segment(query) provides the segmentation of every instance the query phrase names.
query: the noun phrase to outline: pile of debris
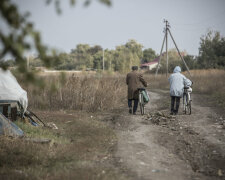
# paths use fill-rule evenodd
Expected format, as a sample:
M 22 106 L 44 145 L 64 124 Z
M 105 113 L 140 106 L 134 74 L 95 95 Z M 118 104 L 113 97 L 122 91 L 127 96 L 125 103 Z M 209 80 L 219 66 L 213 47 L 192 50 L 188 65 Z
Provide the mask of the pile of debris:
M 156 112 L 150 113 L 147 115 L 145 120 L 150 121 L 154 124 L 163 126 L 167 126 L 171 121 L 175 121 L 176 119 L 176 117 L 175 116 L 167 115 L 167 114 L 163 112 L 158 111 Z

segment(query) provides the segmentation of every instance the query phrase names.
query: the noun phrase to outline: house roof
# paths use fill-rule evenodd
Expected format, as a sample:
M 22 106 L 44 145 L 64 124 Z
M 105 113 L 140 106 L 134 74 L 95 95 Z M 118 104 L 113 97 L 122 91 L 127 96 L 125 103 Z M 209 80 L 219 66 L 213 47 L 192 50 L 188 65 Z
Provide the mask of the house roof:
M 153 62 L 149 62 L 147 63 L 141 64 L 141 67 L 146 66 L 150 66 L 150 65 L 158 63 L 160 56 L 159 56 L 152 61 Z M 162 53 L 162 55 L 163 57 L 165 53 Z

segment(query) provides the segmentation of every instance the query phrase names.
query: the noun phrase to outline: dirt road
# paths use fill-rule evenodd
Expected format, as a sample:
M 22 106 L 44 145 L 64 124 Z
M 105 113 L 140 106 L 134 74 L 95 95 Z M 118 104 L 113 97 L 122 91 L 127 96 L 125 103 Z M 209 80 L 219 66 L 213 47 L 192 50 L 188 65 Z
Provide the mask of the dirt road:
M 49 144 L 33 143 L 22 139 L 0 138 L 0 179 L 75 179 L 144 180 L 225 180 L 225 120 L 221 112 L 205 105 L 198 95 L 193 95 L 193 115 L 183 115 L 181 111 L 177 116 L 170 116 L 168 110 L 170 100 L 167 92 L 156 90 L 153 93 L 151 89 L 150 97 L 151 101 L 146 107 L 146 115 L 141 117 L 140 112 L 135 116 L 129 114 L 123 101 L 118 109 L 107 112 L 98 112 L 94 113 L 82 111 L 44 111 L 36 112 L 45 123 L 54 122 L 60 129 L 36 129 L 36 127 L 26 127 L 27 133 L 36 133 L 38 137 L 50 138 L 53 141 Z
M 136 179 L 169 180 L 185 180 L 202 179 L 206 180 L 217 179 L 225 179 L 225 129 L 223 129 L 223 123 L 224 119 L 220 117 L 209 107 L 202 107 L 202 105 L 197 102 L 197 98 L 194 98 L 193 103 L 193 115 L 184 115 L 180 112 L 176 117 L 170 116 L 168 109 L 163 108 L 163 103 L 169 100 L 165 92 L 156 93 L 150 92 L 151 102 L 146 107 L 146 116 L 136 115 L 129 115 L 126 111 L 116 119 L 116 132 L 118 139 L 118 144 L 115 156 L 120 166 L 125 167 L 130 170 L 132 175 L 131 178 Z

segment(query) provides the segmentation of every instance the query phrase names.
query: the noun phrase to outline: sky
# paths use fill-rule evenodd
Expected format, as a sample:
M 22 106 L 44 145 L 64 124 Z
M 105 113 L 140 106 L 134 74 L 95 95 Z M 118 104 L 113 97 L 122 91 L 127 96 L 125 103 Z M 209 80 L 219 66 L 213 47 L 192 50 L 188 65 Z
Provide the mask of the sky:
M 94 0 L 87 8 L 82 5 L 83 0 L 78 0 L 75 6 L 71 8 L 69 0 L 61 0 L 62 15 L 58 15 L 55 8 L 54 4 L 46 5 L 46 0 L 13 0 L 18 5 L 20 12 L 31 11 L 30 21 L 34 22 L 35 28 L 41 32 L 42 38 L 44 43 L 63 52 L 69 52 L 76 47 L 77 44 L 81 43 L 93 45 L 99 45 L 106 49 L 115 49 L 116 46 L 124 44 L 130 39 L 134 39 L 143 45 L 144 49 L 151 48 L 159 55 L 164 35 L 163 30 L 165 26 L 164 19 L 168 20 L 171 26 L 170 30 L 178 46 L 181 51 L 185 50 L 189 55 L 198 55 L 198 50 L 201 36 L 206 34 L 208 30 L 219 31 L 223 37 L 225 34 L 225 0 L 111 0 L 113 5 L 109 7 Z M 169 37 L 168 44 L 168 49 L 176 48 Z

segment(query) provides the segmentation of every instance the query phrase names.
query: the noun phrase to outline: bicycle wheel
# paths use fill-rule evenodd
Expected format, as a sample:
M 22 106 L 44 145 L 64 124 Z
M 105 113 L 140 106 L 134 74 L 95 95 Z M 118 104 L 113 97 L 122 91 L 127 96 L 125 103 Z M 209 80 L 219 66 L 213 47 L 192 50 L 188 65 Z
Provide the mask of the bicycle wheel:
M 191 101 L 189 99 L 188 106 L 188 114 L 191 115 Z
M 185 113 L 185 94 L 183 94 L 183 113 Z
M 140 104 L 141 114 L 142 115 L 146 114 L 145 113 L 145 111 L 144 104 Z
M 184 113 L 187 114 L 188 106 L 187 108 L 188 104 L 188 98 L 187 94 L 185 94 L 184 101 Z
M 140 107 L 141 115 L 144 115 L 145 111 L 143 97 L 143 96 L 140 92 L 139 97 L 139 103 Z
M 143 103 L 142 105 L 142 115 L 146 114 L 145 113 L 145 107 Z

